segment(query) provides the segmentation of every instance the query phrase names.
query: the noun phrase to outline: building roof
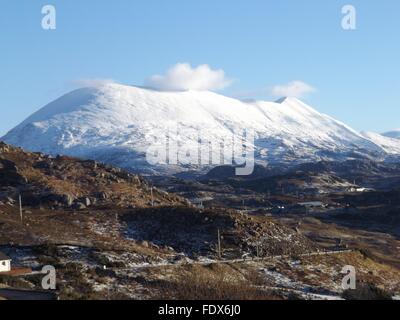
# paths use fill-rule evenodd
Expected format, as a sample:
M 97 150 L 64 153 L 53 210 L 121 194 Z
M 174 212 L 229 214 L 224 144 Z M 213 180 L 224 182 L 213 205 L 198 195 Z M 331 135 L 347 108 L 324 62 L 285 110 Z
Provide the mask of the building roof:
M 4 254 L 5 253 L 0 252 L 0 261 L 11 260 L 11 258 Z
M 317 201 L 311 201 L 309 202 L 303 202 L 299 203 L 299 205 L 304 206 L 322 206 L 324 205 L 323 202 Z

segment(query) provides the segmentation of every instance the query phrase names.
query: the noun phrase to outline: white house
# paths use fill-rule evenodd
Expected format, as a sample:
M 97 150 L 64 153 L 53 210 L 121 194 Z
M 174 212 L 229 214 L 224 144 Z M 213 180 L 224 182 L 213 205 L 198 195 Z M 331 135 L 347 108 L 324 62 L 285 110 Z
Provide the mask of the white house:
M 308 209 L 323 208 L 327 207 L 326 206 L 323 202 L 319 201 L 309 201 L 311 202 L 306 202 L 298 203 L 298 205 L 305 207 Z
M 355 187 L 353 186 L 348 189 L 349 192 L 357 193 L 361 193 L 365 192 L 374 191 L 373 189 L 369 188 L 359 187 Z
M 0 253 L 0 273 L 3 272 L 7 272 L 11 271 L 11 259 L 7 256 L 1 252 Z

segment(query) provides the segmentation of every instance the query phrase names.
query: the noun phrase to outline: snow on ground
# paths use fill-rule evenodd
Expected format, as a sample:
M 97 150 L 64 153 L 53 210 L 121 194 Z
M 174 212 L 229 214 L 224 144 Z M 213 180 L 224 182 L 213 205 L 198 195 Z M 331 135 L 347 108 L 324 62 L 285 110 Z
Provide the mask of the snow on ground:
M 297 289 L 303 288 L 305 286 L 304 285 L 298 282 L 292 281 L 291 279 L 284 275 L 278 272 L 269 270 L 267 269 L 263 269 L 263 271 L 265 275 L 267 280 L 272 282 L 276 286 L 284 288 Z
M 384 136 L 377 133 L 369 132 L 362 132 L 363 136 L 365 137 L 376 144 L 381 146 L 388 154 L 400 154 L 400 146 L 399 142 L 400 140 L 395 138 Z
M 400 139 L 400 129 L 397 129 L 390 131 L 382 134 L 382 135 L 387 137 L 392 138 Z
M 17 266 L 35 269 L 36 268 L 40 267 L 41 265 L 33 251 L 29 248 L 18 248 L 6 252 L 11 257 L 12 261 L 12 264 Z
M 311 292 L 313 288 L 298 281 L 294 281 L 285 275 L 279 272 L 270 270 L 264 267 L 262 270 L 264 272 L 266 279 L 272 285 L 267 289 L 272 289 L 289 293 L 293 293 L 298 295 L 307 300 L 344 300 L 338 295 L 317 293 Z M 296 267 L 296 262 L 292 262 L 292 266 Z

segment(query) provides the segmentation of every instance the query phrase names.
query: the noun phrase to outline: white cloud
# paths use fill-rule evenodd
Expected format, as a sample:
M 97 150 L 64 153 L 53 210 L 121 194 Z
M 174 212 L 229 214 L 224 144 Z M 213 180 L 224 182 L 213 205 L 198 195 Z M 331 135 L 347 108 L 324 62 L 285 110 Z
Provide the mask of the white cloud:
M 178 63 L 170 68 L 165 75 L 154 75 L 145 81 L 146 86 L 163 91 L 178 91 L 197 90 L 201 91 L 210 90 L 219 90 L 228 86 L 232 83 L 231 79 L 226 78 L 225 73 L 222 69 L 216 70 L 211 69 L 209 65 L 205 64 L 193 68 L 189 63 Z
M 271 94 L 275 96 L 282 97 L 295 97 L 300 98 L 309 93 L 315 92 L 316 90 L 315 88 L 308 84 L 301 81 L 292 81 L 287 84 L 283 85 L 277 85 L 271 88 Z

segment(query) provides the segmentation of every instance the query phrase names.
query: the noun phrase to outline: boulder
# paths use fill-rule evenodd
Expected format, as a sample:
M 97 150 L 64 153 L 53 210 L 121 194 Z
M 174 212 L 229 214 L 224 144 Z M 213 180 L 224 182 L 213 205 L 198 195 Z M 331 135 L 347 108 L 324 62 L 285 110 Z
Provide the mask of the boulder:
M 41 162 L 37 162 L 33 167 L 37 169 L 50 169 L 51 165 L 46 161 L 39 161 Z
M 26 184 L 28 182 L 26 178 L 19 174 L 18 169 L 14 162 L 4 159 L 0 159 L 0 185 L 5 186 L 17 186 Z
M 13 199 L 9 197 L 6 198 L 6 203 L 10 205 L 16 204 L 14 203 L 17 202 Z
M 73 209 L 77 210 L 81 210 L 86 209 L 85 203 L 84 205 L 82 202 L 75 202 L 72 207 Z
M 98 192 L 92 195 L 97 199 L 103 200 L 108 199 L 108 194 L 104 192 Z
M 61 196 L 61 203 L 66 206 L 69 207 L 71 207 L 73 204 L 75 200 L 75 198 L 73 196 L 69 194 L 64 194 L 66 195 Z
M 150 247 L 149 246 L 149 242 L 144 240 L 144 241 L 141 242 L 141 245 L 146 248 Z
M 2 152 L 6 153 L 4 152 L 9 152 L 10 150 L 9 146 L 6 144 L 2 142 L 0 144 L 0 150 L 1 154 Z
M 86 197 L 82 198 L 79 200 L 87 207 L 91 206 L 92 202 L 91 202 L 90 198 Z

